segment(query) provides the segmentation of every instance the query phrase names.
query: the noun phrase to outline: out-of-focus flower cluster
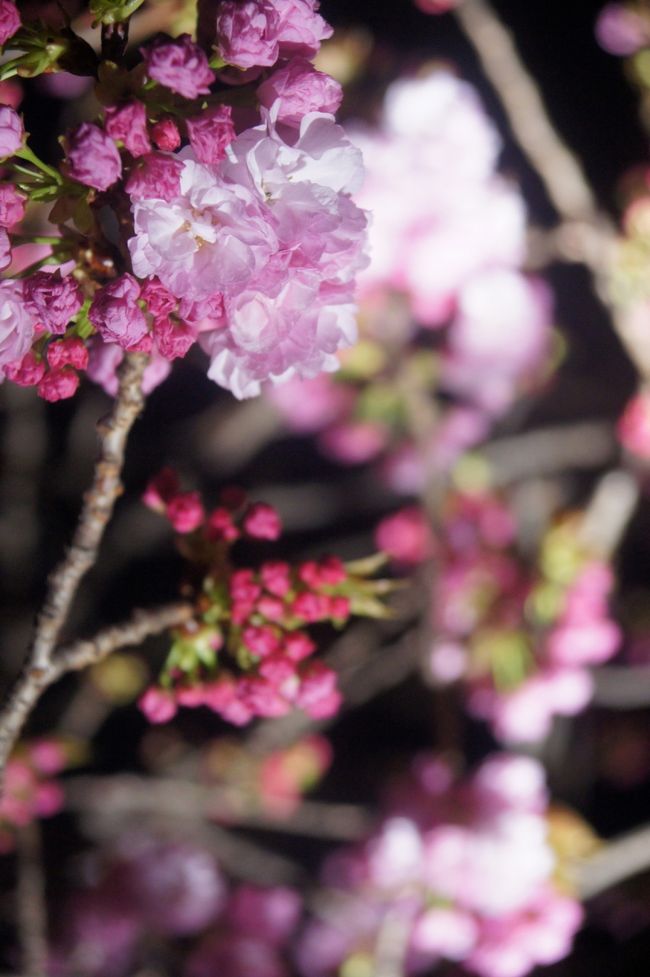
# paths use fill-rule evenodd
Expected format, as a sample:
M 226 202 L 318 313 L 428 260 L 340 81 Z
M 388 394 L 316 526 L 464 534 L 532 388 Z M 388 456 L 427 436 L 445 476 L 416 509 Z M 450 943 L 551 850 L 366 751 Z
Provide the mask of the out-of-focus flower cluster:
M 201 763 L 202 782 L 216 785 L 226 789 L 232 810 L 261 811 L 276 816 L 289 816 L 299 807 L 302 795 L 317 784 L 332 763 L 332 750 L 328 740 L 321 736 L 311 735 L 284 749 L 274 751 L 263 757 L 253 756 L 247 748 L 236 741 L 223 738 L 215 741 L 202 752 Z
M 63 791 L 54 778 L 69 765 L 73 757 L 67 744 L 54 738 L 24 742 L 7 763 L 0 803 L 0 854 L 13 850 L 15 832 L 36 819 L 55 815 L 63 806 Z
M 384 454 L 384 473 L 394 488 L 418 492 L 429 469 L 444 470 L 467 448 L 484 439 L 494 419 L 505 412 L 516 396 L 542 379 L 549 360 L 551 301 L 545 283 L 520 271 L 526 253 L 524 204 L 518 189 L 495 171 L 502 142 L 472 87 L 442 69 L 424 77 L 401 80 L 389 86 L 378 128 L 350 128 L 351 139 L 363 150 L 367 176 L 355 200 L 374 214 L 370 228 L 371 264 L 359 277 L 363 340 L 343 361 L 337 378 L 322 376 L 307 383 L 293 382 L 274 391 L 274 401 L 296 432 L 317 432 L 324 452 L 344 462 L 364 462 Z M 412 446 L 423 402 L 434 415 L 427 445 Z
M 21 23 L 16 6 L 4 0 L 0 12 L 0 43 L 9 57 L 0 70 L 0 78 L 64 70 L 100 78 L 95 90 L 102 107 L 101 118 L 76 125 L 63 139 L 65 158 L 58 169 L 43 162 L 31 151 L 21 116 L 11 106 L 0 106 L 0 157 L 5 167 L 0 190 L 0 268 L 11 275 L 0 283 L 0 377 L 37 389 L 49 401 L 73 395 L 84 372 L 114 394 L 116 368 L 127 350 L 151 355 L 144 386 L 150 390 L 197 341 L 210 357 L 209 376 L 241 398 L 258 394 L 262 384 L 338 368 L 337 350 L 356 339 L 354 288 L 356 273 L 366 265 L 366 214 L 351 200 L 362 179 L 361 155 L 332 118 L 343 96 L 339 85 L 310 62 L 331 29 L 318 14 L 316 0 L 221 2 L 213 22 L 214 48 L 208 53 L 186 34 L 173 38 L 162 35 L 140 48 L 142 60 L 131 69 L 98 58 L 69 27 L 59 34 L 38 23 Z M 31 239 L 47 250 L 25 268 L 11 251 L 26 241 L 13 235 L 30 201 L 51 204 L 50 233 Z M 96 20 L 111 24 L 130 13 L 98 4 Z
M 341 702 L 335 672 L 314 657 L 317 647 L 307 631 L 310 625 L 328 622 L 339 628 L 353 615 L 384 617 L 388 611 L 379 598 L 391 589 L 391 582 L 368 579 L 383 561 L 375 558 L 345 564 L 334 555 L 293 565 L 284 561 L 268 560 L 255 567 L 233 567 L 229 551 L 239 537 L 275 542 L 282 532 L 278 512 L 264 503 L 251 504 L 240 490 L 226 490 L 219 506 L 207 513 L 197 492 L 181 492 L 176 473 L 166 468 L 149 486 L 143 498 L 149 506 L 167 517 L 181 538 L 181 553 L 198 569 L 197 618 L 176 631 L 159 687 L 150 687 L 140 699 L 140 706 L 152 722 L 165 722 L 175 714 L 178 706 L 206 706 L 236 725 L 244 725 L 256 716 L 281 716 L 298 706 L 315 719 L 335 714 Z
M 218 972 L 222 977 L 239 977 L 243 974 L 254 974 L 258 977 L 289 977 L 284 949 L 296 926 L 303 905 L 297 892 L 285 887 L 265 888 L 244 884 L 230 888 L 214 857 L 207 851 L 188 842 L 172 842 L 134 833 L 126 835 L 111 851 L 87 857 L 86 875 L 95 883 L 79 892 L 66 908 L 61 935 L 53 950 L 49 972 L 55 977 L 74 972 L 85 977 L 126 977 L 146 952 L 147 941 L 174 938 L 195 939 L 182 971 L 183 977 L 205 977 Z
M 314 918 L 308 924 L 299 943 L 298 962 L 304 977 L 322 977 L 342 973 L 372 977 L 387 946 L 403 948 L 405 974 L 428 973 L 433 965 L 443 960 L 456 962 L 482 977 L 522 977 L 537 965 L 552 963 L 567 955 L 583 916 L 580 904 L 561 890 L 554 883 L 556 859 L 548 841 L 547 804 L 543 767 L 532 759 L 502 754 L 487 759 L 467 781 L 455 781 L 450 767 L 438 760 L 419 760 L 414 767 L 414 782 L 406 783 L 396 792 L 384 821 L 362 846 L 336 853 L 327 860 L 322 875 L 323 893 Z
M 434 541 L 423 513 L 411 508 L 386 519 L 378 528 L 377 542 L 406 567 L 435 552 L 436 576 L 432 597 L 434 642 L 430 657 L 431 674 L 441 684 L 460 681 L 466 686 L 469 713 L 488 721 L 497 737 L 507 741 L 535 741 L 547 735 L 554 715 L 572 715 L 582 710 L 591 698 L 592 682 L 589 668 L 607 661 L 617 652 L 621 639 L 620 627 L 612 620 L 608 602 L 614 585 L 612 570 L 602 559 L 591 553 L 580 540 L 580 516 L 566 517 L 549 529 L 541 542 L 537 566 L 532 567 L 516 553 L 516 521 L 503 501 L 487 490 L 451 492 L 441 509 L 440 527 Z

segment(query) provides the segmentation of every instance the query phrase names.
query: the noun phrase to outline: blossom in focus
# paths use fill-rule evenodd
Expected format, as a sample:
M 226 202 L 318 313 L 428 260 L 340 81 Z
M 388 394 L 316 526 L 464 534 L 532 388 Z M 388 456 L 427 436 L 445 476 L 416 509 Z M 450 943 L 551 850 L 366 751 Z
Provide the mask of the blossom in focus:
M 133 276 L 126 273 L 98 290 L 89 309 L 88 317 L 105 341 L 109 343 L 115 342 L 124 349 L 134 348 L 147 334 L 147 323 L 143 313 L 137 304 L 140 293 L 139 284 Z
M 295 58 L 271 74 L 257 89 L 257 95 L 261 105 L 269 110 L 277 100 L 277 121 L 299 128 L 303 117 L 311 112 L 322 112 L 334 114 L 339 107 L 343 96 L 341 86 L 327 74 L 316 70 L 310 62 L 303 58 Z
M 81 289 L 71 276 L 62 277 L 59 269 L 52 273 L 37 272 L 25 280 L 24 289 L 26 306 L 36 319 L 54 334 L 63 334 L 72 318 L 79 310 L 83 303 Z
M 148 77 L 174 92 L 192 100 L 203 94 L 208 94 L 210 86 L 215 81 L 215 74 L 209 66 L 206 55 L 200 47 L 192 41 L 189 34 L 184 34 L 173 40 L 157 39 L 141 49 Z
M 121 159 L 117 148 L 110 136 L 97 126 L 91 123 L 83 122 L 69 133 L 66 140 L 66 166 L 69 177 L 83 184 L 104 192 L 120 178 L 122 171 Z
M 274 65 L 279 58 L 288 58 L 293 56 L 312 57 L 317 53 L 321 41 L 331 36 L 332 29 L 317 12 L 319 4 L 316 0 L 247 0 L 242 3 L 235 0 L 226 0 L 219 5 L 216 21 L 217 45 L 220 55 L 227 63 L 243 69 Z
M 116 141 L 121 141 L 129 153 L 135 158 L 139 157 L 152 150 L 147 130 L 146 110 L 144 104 L 134 99 L 115 106 L 110 106 L 104 109 L 105 129 L 109 136 Z

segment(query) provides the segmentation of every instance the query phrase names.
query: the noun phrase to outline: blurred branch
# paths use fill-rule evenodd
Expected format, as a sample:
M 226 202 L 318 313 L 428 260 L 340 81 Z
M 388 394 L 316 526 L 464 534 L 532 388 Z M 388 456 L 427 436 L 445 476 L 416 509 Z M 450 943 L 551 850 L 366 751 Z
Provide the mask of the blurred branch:
M 628 878 L 650 869 L 650 825 L 646 825 L 610 842 L 584 862 L 579 871 L 578 888 L 580 897 L 585 900 L 593 897 Z
M 537 85 L 522 61 L 511 33 L 501 22 L 496 12 L 486 0 L 464 0 L 454 11 L 459 24 L 476 51 L 486 75 L 497 93 L 509 120 L 514 136 L 543 182 L 547 192 L 559 215 L 569 220 L 600 219 L 597 205 L 584 172 L 577 158 L 562 141 L 550 120 Z
M 17 834 L 17 848 L 18 870 L 16 908 L 22 967 L 25 977 L 45 977 L 47 970 L 47 917 L 45 903 L 45 886 L 43 873 L 40 826 L 37 821 L 22 827 Z
M 611 423 L 593 421 L 538 429 L 488 442 L 481 451 L 492 465 L 495 484 L 506 485 L 522 479 L 572 470 L 596 468 L 605 465 L 612 460 L 618 450 Z
M 25 721 L 44 690 L 57 675 L 53 659 L 54 649 L 67 618 L 81 580 L 96 561 L 100 544 L 115 503 L 122 490 L 121 475 L 128 435 L 144 404 L 141 381 L 147 358 L 142 354 L 129 354 L 119 370 L 120 383 L 118 394 L 108 418 L 99 424 L 100 450 L 91 487 L 86 494 L 72 543 L 63 560 L 50 576 L 45 601 L 37 619 L 34 636 L 25 667 L 0 711 L 0 771 L 2 770 Z
M 210 786 L 176 778 L 147 778 L 134 775 L 116 775 L 112 776 L 86 776 L 71 778 L 66 785 L 66 800 L 71 808 L 84 811 L 95 808 L 114 816 L 137 813 L 156 813 L 162 810 L 171 817 L 214 820 L 239 827 L 253 828 L 342 841 L 355 840 L 369 830 L 370 817 L 365 810 L 355 805 L 305 801 L 293 812 L 276 814 L 254 808 L 245 793 L 232 786 Z
M 594 705 L 617 710 L 628 710 L 639 709 L 650 705 L 650 665 L 620 667 L 610 666 L 602 666 L 594 670 L 593 674 L 595 685 L 595 690 L 593 700 Z

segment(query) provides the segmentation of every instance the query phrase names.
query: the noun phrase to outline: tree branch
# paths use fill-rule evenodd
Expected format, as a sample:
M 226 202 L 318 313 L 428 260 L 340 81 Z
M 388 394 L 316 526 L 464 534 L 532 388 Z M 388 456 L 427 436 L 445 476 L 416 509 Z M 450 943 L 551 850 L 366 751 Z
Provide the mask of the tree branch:
M 81 580 L 95 562 L 103 535 L 116 501 L 122 490 L 121 475 L 128 435 L 144 404 L 141 380 L 147 359 L 144 354 L 131 354 L 126 356 L 119 373 L 120 381 L 118 394 L 108 418 L 99 425 L 100 451 L 91 487 L 85 496 L 78 524 L 70 548 L 62 561 L 50 576 L 45 600 L 36 622 L 34 635 L 25 667 L 0 711 L 0 771 L 4 769 L 9 754 L 31 710 L 44 690 L 58 676 L 53 671 L 53 653 Z
M 585 174 L 578 160 L 560 138 L 550 120 L 536 83 L 521 60 L 511 33 L 501 22 L 487 0 L 464 0 L 454 11 L 459 24 L 476 51 L 486 75 L 497 93 L 506 113 L 515 138 L 540 177 L 551 200 L 559 215 L 569 220 L 600 219 L 598 207 Z
M 578 891 L 581 899 L 590 899 L 627 878 L 650 870 L 650 825 L 646 825 L 610 842 L 584 862 L 578 873 Z
M 45 886 L 42 862 L 40 826 L 36 821 L 21 828 L 17 835 L 18 877 L 16 906 L 18 931 L 21 949 L 22 967 L 26 977 L 45 977 L 47 966 L 47 918 L 45 904 Z

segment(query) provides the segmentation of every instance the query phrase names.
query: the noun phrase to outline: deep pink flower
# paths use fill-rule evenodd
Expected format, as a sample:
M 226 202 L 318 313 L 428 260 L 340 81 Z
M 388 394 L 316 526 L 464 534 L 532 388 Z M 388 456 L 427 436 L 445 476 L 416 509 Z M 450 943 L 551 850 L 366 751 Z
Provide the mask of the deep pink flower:
M 378 547 L 399 563 L 416 566 L 432 555 L 433 541 L 430 524 L 421 508 L 414 506 L 403 509 L 391 516 L 385 518 L 379 523 L 375 532 L 375 540 Z
M 343 93 L 340 84 L 328 75 L 315 69 L 309 61 L 303 58 L 295 58 L 275 72 L 258 87 L 257 94 L 260 104 L 269 109 L 277 101 L 277 121 L 299 128 L 303 117 L 310 112 L 324 112 L 334 114 L 341 104 Z
M 335 714 L 341 706 L 342 697 L 337 688 L 337 674 L 320 661 L 310 661 L 302 668 L 300 685 L 295 698 L 295 704 L 301 708 L 313 719 L 327 718 Z
M 28 310 L 24 301 L 22 283 L 18 281 L 7 280 L 0 282 L 0 376 L 4 375 L 4 368 L 9 364 L 21 360 L 30 348 L 34 337 L 35 321 L 32 313 Z
M 151 127 L 151 137 L 157 148 L 163 151 L 174 151 L 179 148 L 181 141 L 181 137 L 177 126 L 174 120 L 170 116 L 160 120 Z
M 49 370 L 43 377 L 38 385 L 37 392 L 40 397 L 50 402 L 54 402 L 72 397 L 76 391 L 79 385 L 79 376 L 74 370 L 67 368 L 61 368 L 61 369 Z
M 185 323 L 175 321 L 166 315 L 155 320 L 153 326 L 153 335 L 156 346 L 161 355 L 170 360 L 184 357 L 196 341 L 196 329 Z
M 84 122 L 69 133 L 66 142 L 67 173 L 72 179 L 101 191 L 105 191 L 121 177 L 122 165 L 120 155 L 115 144 L 108 134 L 94 124 Z
M 151 145 L 147 130 L 147 119 L 145 105 L 135 98 L 119 105 L 106 107 L 104 111 L 105 127 L 106 131 L 113 140 L 122 142 L 129 153 L 134 157 L 139 157 L 151 151 Z
M 5 377 L 20 386 L 34 386 L 38 384 L 44 375 L 46 367 L 45 362 L 30 349 L 21 360 L 7 365 L 4 369 Z
M 275 0 L 275 4 L 280 20 L 279 37 L 281 57 L 286 59 L 297 56 L 312 57 L 318 53 L 321 41 L 333 36 L 333 28 L 318 14 L 319 4 L 318 0 Z
M 69 338 L 50 343 L 47 348 L 47 360 L 50 367 L 55 368 L 66 366 L 70 366 L 77 370 L 85 370 L 88 364 L 89 357 L 87 347 L 81 339 L 76 337 L 69 337 Z
M 199 115 L 185 120 L 191 145 L 197 159 L 202 163 L 216 163 L 224 158 L 227 146 L 232 142 L 236 135 L 234 125 L 232 121 L 232 111 L 230 106 L 220 105 L 206 110 Z
M 135 278 L 128 273 L 121 276 L 99 290 L 95 295 L 88 314 L 91 321 L 106 342 L 110 343 L 114 342 L 124 349 L 133 348 L 147 333 L 147 321 L 137 303 L 140 293 L 140 288 Z
M 145 301 L 148 310 L 155 319 L 163 317 L 176 310 L 177 300 L 161 282 L 155 278 L 149 278 L 143 284 L 141 288 L 140 298 Z
M 147 718 L 152 723 L 164 723 L 170 720 L 177 713 L 177 707 L 172 693 L 154 686 L 147 689 L 141 696 L 138 701 L 138 705 Z
M 21 25 L 20 17 L 15 4 L 9 0 L 0 0 L 0 46 L 4 45 L 18 30 Z
M 173 469 L 169 467 L 165 467 L 155 476 L 150 480 L 145 491 L 142 496 L 142 500 L 145 505 L 157 512 L 164 513 L 167 503 L 180 491 L 180 482 L 177 472 Z
M 176 495 L 166 504 L 166 515 L 176 532 L 183 534 L 192 532 L 205 521 L 205 514 L 199 492 L 184 492 Z
M 249 536 L 260 539 L 276 540 L 280 536 L 282 529 L 280 518 L 276 510 L 272 507 L 264 503 L 256 503 L 250 506 L 243 519 L 243 527 Z
M 2 105 L 0 108 L 0 159 L 4 159 L 11 156 L 19 150 L 23 144 L 25 133 L 22 118 L 9 106 Z
M 54 334 L 63 334 L 72 318 L 79 310 L 83 303 L 83 296 L 80 287 L 71 275 L 62 278 L 59 268 L 53 273 L 37 272 L 25 280 L 24 285 L 25 299 L 27 306 L 37 320 L 43 324 L 47 330 Z
M 271 66 L 277 61 L 279 53 L 279 41 L 280 19 L 275 4 L 268 0 L 245 0 L 241 2 L 234 0 L 226 0 L 219 5 L 216 21 L 217 47 L 220 55 L 227 63 L 245 69 L 261 66 Z
M 202 49 L 192 41 L 189 34 L 184 34 L 173 40 L 158 39 L 141 49 L 148 77 L 174 92 L 193 100 L 202 94 L 208 94 L 210 86 L 214 81 L 216 76 L 209 66 L 207 58 Z
M 125 186 L 126 191 L 134 201 L 150 198 L 166 201 L 171 201 L 180 194 L 180 177 L 183 167 L 182 161 L 172 156 L 159 153 L 150 153 L 140 158 L 138 164 L 132 168 Z
M 26 199 L 11 183 L 0 183 L 0 227 L 9 228 L 18 223 L 23 219 L 25 211 Z

